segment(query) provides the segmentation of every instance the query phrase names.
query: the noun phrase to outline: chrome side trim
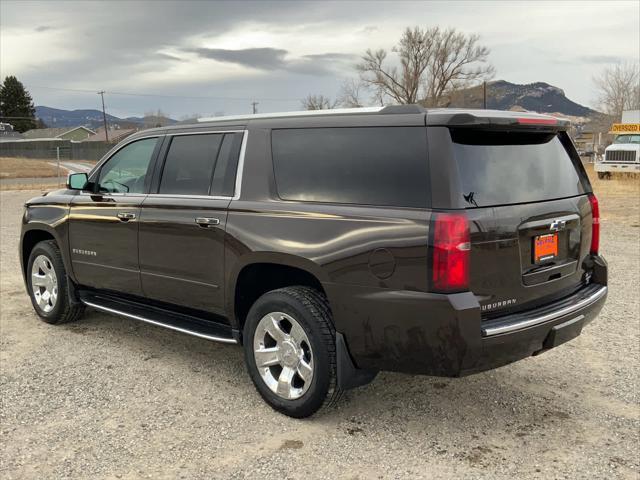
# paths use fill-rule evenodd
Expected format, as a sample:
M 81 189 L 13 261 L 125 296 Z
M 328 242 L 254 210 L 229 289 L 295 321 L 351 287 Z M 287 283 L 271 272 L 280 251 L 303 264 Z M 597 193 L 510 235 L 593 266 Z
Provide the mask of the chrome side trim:
M 109 150 L 105 155 L 87 174 L 89 178 L 105 163 L 120 150 L 126 146 L 136 141 L 151 138 L 208 134 L 243 133 L 243 138 L 240 151 L 236 174 L 234 196 L 189 195 L 169 194 L 160 194 L 150 193 L 146 194 L 132 193 L 108 193 L 112 195 L 122 196 L 126 195 L 133 196 L 149 196 L 161 198 L 196 198 L 220 200 L 239 200 L 240 194 L 248 134 L 248 130 L 244 129 L 237 129 L 235 130 L 212 130 L 193 132 L 165 133 L 138 137 L 131 139 L 129 137 Z M 87 195 L 92 196 L 97 194 L 90 192 L 80 192 L 81 195 Z
M 147 196 L 147 194 L 141 193 L 116 192 L 95 192 L 80 191 L 77 195 L 84 196 L 99 196 L 104 198 L 119 197 L 117 198 L 132 197 L 136 197 L 138 198 Z
M 165 133 L 166 136 L 179 136 L 190 135 L 213 134 L 236 133 L 244 132 L 244 129 L 231 129 L 227 130 L 209 130 L 205 131 L 185 132 L 174 133 L 170 132 Z M 188 128 L 192 128 L 194 126 L 189 124 Z
M 240 199 L 242 181 L 247 140 L 248 138 L 248 131 L 245 129 L 241 146 L 236 174 L 236 179 L 234 195 L 231 199 L 236 200 Z
M 177 327 L 159 322 L 150 319 L 107 307 L 106 307 L 82 299 L 82 303 L 95 309 L 147 323 L 183 333 L 200 338 L 207 339 L 207 340 L 230 344 L 237 344 L 236 340 L 232 338 L 225 338 L 208 335 Z
M 202 195 L 175 194 L 148 194 L 147 196 L 151 198 L 158 198 L 181 199 L 193 199 L 216 200 L 230 200 L 234 197 L 226 196 Z
M 607 294 L 608 287 L 604 286 L 588 297 L 580 301 L 575 304 L 541 316 L 493 327 L 487 327 L 482 329 L 482 337 L 488 337 L 511 332 L 544 323 L 573 313 L 598 301 Z

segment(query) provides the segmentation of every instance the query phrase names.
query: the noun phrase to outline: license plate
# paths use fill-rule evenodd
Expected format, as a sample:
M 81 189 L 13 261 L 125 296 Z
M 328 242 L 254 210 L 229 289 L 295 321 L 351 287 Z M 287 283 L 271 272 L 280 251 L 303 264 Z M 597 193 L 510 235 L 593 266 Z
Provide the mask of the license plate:
M 558 254 L 558 233 L 553 233 L 534 237 L 534 247 L 533 251 L 534 255 L 534 263 L 538 263 L 554 259 Z

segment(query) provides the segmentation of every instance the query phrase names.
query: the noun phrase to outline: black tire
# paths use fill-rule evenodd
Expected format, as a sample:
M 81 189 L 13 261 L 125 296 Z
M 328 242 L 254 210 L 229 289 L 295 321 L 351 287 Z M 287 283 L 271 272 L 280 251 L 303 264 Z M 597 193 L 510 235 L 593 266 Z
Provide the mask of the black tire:
M 27 289 L 34 309 L 38 315 L 44 322 L 55 325 L 75 321 L 81 316 L 84 311 L 84 305 L 78 302 L 72 302 L 69 289 L 69 282 L 60 251 L 56 242 L 52 240 L 40 242 L 34 247 L 29 256 L 26 273 L 27 285 Z M 31 278 L 33 263 L 41 254 L 47 258 L 54 270 L 57 280 L 57 299 L 55 304 L 51 310 L 47 312 L 42 309 L 38 304 L 35 298 Z
M 253 305 L 248 313 L 243 332 L 245 360 L 249 374 L 256 388 L 264 400 L 275 410 L 288 416 L 296 418 L 304 418 L 312 415 L 320 409 L 332 405 L 339 400 L 342 393 L 337 384 L 336 349 L 335 330 L 332 323 L 330 308 L 326 298 L 319 292 L 309 287 L 293 286 L 271 291 L 261 296 Z M 273 312 L 283 312 L 294 318 L 303 329 L 311 345 L 314 365 L 313 376 L 307 391 L 299 398 L 290 400 L 283 398 L 272 391 L 267 385 L 259 373 L 253 350 L 254 334 L 261 319 L 266 315 Z
M 598 175 L 598 179 L 603 180 L 607 178 L 608 178 L 607 173 L 608 172 L 598 172 L 597 175 Z

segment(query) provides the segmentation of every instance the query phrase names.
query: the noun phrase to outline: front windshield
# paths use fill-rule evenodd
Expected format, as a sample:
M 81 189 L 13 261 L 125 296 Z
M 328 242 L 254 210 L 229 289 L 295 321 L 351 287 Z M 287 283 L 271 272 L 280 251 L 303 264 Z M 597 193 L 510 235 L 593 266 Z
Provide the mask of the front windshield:
M 614 143 L 617 144 L 640 144 L 640 135 L 620 135 L 615 138 Z

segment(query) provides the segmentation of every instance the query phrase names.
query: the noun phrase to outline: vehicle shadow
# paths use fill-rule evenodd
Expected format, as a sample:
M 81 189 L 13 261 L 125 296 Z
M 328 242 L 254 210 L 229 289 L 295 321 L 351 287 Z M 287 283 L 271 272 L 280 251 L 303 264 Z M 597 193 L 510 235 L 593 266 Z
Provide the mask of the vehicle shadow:
M 536 370 L 515 364 L 496 370 L 458 379 L 417 376 L 382 371 L 371 384 L 345 392 L 335 407 L 320 412 L 304 422 L 312 422 L 350 434 L 357 433 L 371 427 L 397 428 L 399 434 L 413 431 L 420 435 L 436 431 L 463 428 L 483 436 L 490 432 L 515 433 L 514 426 L 530 426 L 541 425 L 550 421 L 561 422 L 570 419 L 565 407 L 567 398 L 552 388 L 541 388 L 532 377 Z M 82 321 L 64 326 L 65 333 L 100 338 L 102 343 L 118 350 L 121 362 L 149 362 L 149 368 L 161 368 L 165 371 L 176 371 L 185 384 L 190 385 L 189 376 L 203 375 L 224 386 L 228 394 L 254 409 L 253 414 L 274 416 L 284 422 L 299 422 L 276 413 L 259 398 L 245 370 L 242 347 L 210 342 L 139 322 L 132 321 L 88 309 Z M 198 396 L 202 383 L 194 378 L 192 394 Z

